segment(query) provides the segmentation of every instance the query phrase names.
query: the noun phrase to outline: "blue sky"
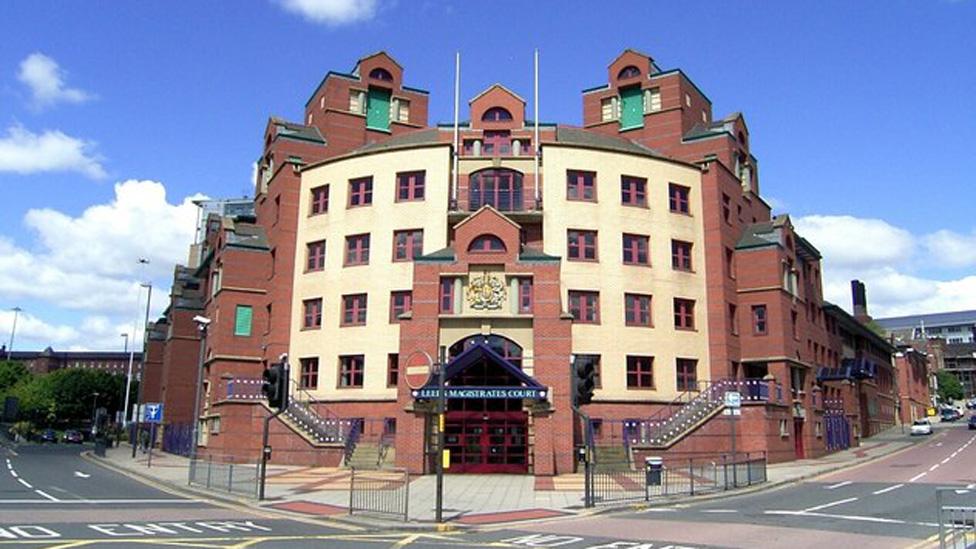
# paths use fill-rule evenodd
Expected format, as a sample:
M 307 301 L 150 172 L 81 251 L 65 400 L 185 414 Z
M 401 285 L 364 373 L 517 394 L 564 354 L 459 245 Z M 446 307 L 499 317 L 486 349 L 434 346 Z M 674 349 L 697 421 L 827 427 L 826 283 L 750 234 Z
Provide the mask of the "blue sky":
M 606 82 L 606 65 L 626 46 L 650 53 L 663 69 L 681 67 L 712 100 L 716 116 L 742 110 L 751 129 L 752 152 L 759 158 L 761 191 L 827 255 L 827 297 L 847 306 L 846 280 L 864 278 L 875 315 L 976 307 L 976 232 L 972 212 L 974 175 L 967 163 L 976 134 L 976 73 L 971 69 L 976 3 L 971 0 L 789 3 L 731 2 L 599 2 L 474 2 L 310 0 L 159 3 L 4 2 L 0 9 L 0 186 L 0 309 L 23 306 L 17 347 L 98 347 L 120 344 L 119 332 L 135 320 L 138 280 L 151 278 L 159 296 L 191 236 L 193 208 L 184 200 L 198 194 L 223 197 L 250 194 L 252 162 L 260 154 L 260 134 L 270 113 L 299 121 L 305 101 L 327 70 L 349 71 L 360 56 L 385 48 L 405 67 L 405 82 L 431 91 L 430 123 L 451 119 L 453 52 L 462 53 L 462 96 L 466 100 L 497 80 L 530 98 L 533 48 L 541 50 L 541 119 L 569 124 L 581 123 L 581 89 Z M 0 314 L 0 335 L 9 333 L 10 314 Z M 136 258 L 150 257 L 149 271 L 140 272 Z

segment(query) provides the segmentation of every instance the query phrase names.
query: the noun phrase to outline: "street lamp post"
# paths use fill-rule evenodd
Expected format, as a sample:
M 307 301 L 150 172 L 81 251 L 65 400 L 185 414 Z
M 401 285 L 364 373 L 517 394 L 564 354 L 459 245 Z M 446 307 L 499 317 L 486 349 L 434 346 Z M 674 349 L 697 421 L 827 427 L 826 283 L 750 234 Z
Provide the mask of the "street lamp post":
M 92 431 L 93 437 L 96 433 L 97 426 L 96 421 L 96 413 L 97 399 L 100 393 L 94 392 L 89 395 L 93 397 L 92 415 Z
M 195 393 L 192 431 L 190 453 L 191 467 L 195 466 L 193 462 L 196 458 L 199 433 L 199 427 L 200 403 L 202 391 L 203 373 L 205 362 L 207 332 L 211 319 L 197 315 L 193 320 L 197 323 L 200 334 L 200 348 L 196 386 Z
M 124 397 L 124 413 L 123 426 L 128 424 L 128 417 L 130 394 L 130 390 L 132 379 L 132 372 L 134 360 L 134 346 L 129 350 L 129 359 L 126 386 L 126 391 Z M 138 315 L 142 313 L 139 301 L 139 295 L 137 292 L 137 307 L 141 310 L 138 310 L 136 320 L 134 323 L 132 333 L 135 334 L 138 324 Z M 149 259 L 141 258 L 137 261 L 144 267 L 149 264 Z M 140 284 L 140 288 L 145 285 Z
M 123 355 L 127 354 L 128 350 L 129 334 L 127 333 L 123 333 L 119 336 L 125 339 L 124 340 Z M 121 419 L 121 423 L 125 426 L 126 417 L 126 411 L 122 409 Z M 123 393 L 122 398 L 124 402 L 125 396 Z
M 141 285 L 148 289 L 146 307 L 145 312 L 142 355 L 139 367 L 137 393 L 136 408 L 142 403 L 143 395 L 144 375 L 146 366 L 147 350 L 149 327 L 148 321 L 149 317 L 152 292 L 152 286 L 151 281 Z
M 15 313 L 14 314 L 9 344 L 7 348 L 7 358 L 8 362 L 11 359 L 14 342 L 16 327 L 19 314 L 23 310 L 19 307 L 15 307 L 11 310 Z

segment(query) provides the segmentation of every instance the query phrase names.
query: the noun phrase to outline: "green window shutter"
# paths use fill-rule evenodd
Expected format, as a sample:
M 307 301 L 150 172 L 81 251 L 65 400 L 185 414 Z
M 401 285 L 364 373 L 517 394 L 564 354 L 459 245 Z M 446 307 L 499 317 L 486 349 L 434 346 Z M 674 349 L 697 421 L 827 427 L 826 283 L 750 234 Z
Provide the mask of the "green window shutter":
M 367 128 L 389 131 L 390 123 L 390 111 L 391 91 L 378 88 L 369 88 L 368 97 L 367 120 Z
M 250 336 L 252 328 L 252 307 L 248 306 L 238 305 L 236 308 L 235 329 L 234 336 Z
M 621 101 L 621 113 L 620 118 L 621 130 L 633 128 L 642 127 L 644 110 L 643 101 L 643 95 L 639 86 L 628 88 L 620 89 Z

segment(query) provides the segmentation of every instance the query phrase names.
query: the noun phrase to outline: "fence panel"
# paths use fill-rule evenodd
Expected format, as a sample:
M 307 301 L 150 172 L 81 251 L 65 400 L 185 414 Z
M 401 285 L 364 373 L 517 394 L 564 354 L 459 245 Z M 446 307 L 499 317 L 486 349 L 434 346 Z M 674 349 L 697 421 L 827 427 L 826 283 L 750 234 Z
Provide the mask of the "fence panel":
M 259 484 L 259 474 L 260 466 L 259 462 L 245 462 L 235 461 L 218 456 L 205 456 L 190 460 L 188 481 L 190 485 L 210 491 L 234 494 L 252 498 L 257 498 Z
M 189 456 L 192 444 L 192 423 L 171 423 L 165 425 L 163 430 L 162 445 L 162 451 L 183 456 Z
M 588 484 L 590 500 L 586 502 L 586 506 L 629 501 L 649 501 L 653 498 L 680 495 L 699 495 L 767 482 L 766 455 L 759 453 L 730 455 L 701 456 L 683 459 L 669 459 L 663 463 L 659 472 L 648 472 L 642 463 L 639 467 L 631 460 L 605 460 L 591 464 L 586 473 L 584 482 Z
M 352 468 L 350 478 L 350 490 L 349 513 L 353 514 L 357 512 L 392 516 L 408 521 L 409 481 L 409 472 L 405 469 L 367 470 Z
M 938 488 L 936 493 L 937 499 L 940 549 L 964 549 L 976 546 L 976 491 L 968 489 Z

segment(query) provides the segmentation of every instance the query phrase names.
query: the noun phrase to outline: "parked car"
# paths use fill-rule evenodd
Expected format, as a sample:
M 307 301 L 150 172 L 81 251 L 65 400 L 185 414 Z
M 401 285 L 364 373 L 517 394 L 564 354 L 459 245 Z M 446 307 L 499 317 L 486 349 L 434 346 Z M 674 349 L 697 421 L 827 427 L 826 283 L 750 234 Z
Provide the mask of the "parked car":
M 83 437 L 82 433 L 78 430 L 73 429 L 65 430 L 63 437 L 63 441 L 66 443 L 83 444 Z
M 968 424 L 968 428 L 971 430 L 976 430 L 976 415 L 972 415 L 969 419 Z
M 943 422 L 953 422 L 960 418 L 962 415 L 959 411 L 953 408 L 944 408 L 941 413 L 941 418 Z
M 47 429 L 42 432 L 39 438 L 40 442 L 45 443 L 43 442 L 48 442 L 57 443 L 58 439 L 56 431 L 52 429 Z
M 928 419 L 920 419 L 913 422 L 911 429 L 911 435 L 930 435 L 933 433 L 931 424 Z

